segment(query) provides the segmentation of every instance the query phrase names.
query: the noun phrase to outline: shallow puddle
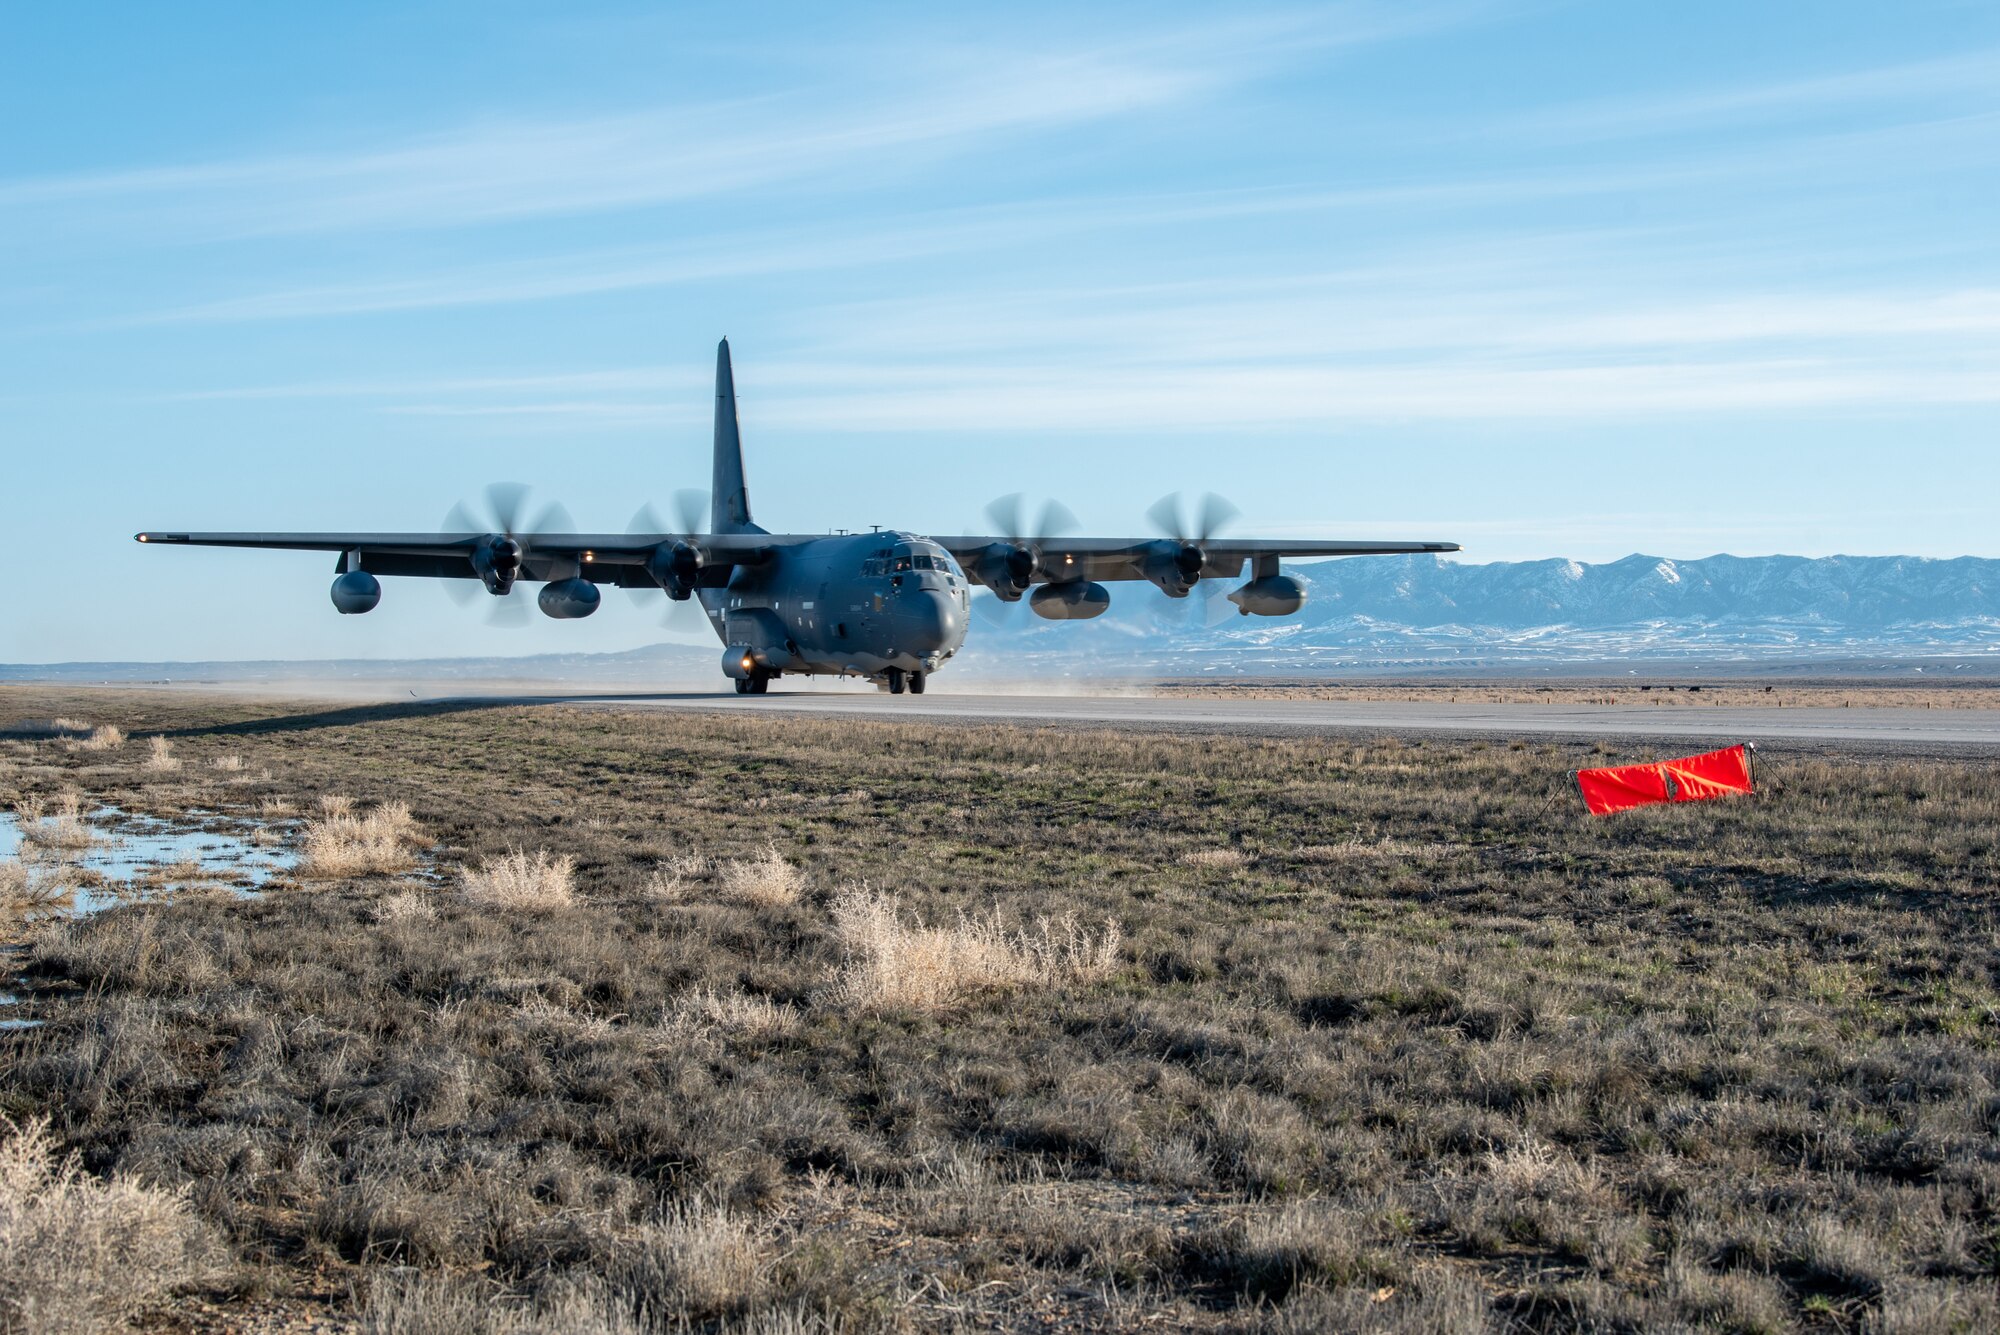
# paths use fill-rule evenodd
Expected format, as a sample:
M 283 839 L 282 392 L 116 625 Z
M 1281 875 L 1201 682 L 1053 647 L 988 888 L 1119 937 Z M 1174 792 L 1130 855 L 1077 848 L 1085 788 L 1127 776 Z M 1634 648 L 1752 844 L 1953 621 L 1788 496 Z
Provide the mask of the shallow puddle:
M 11 1013 L 21 999 L 13 992 L 0 992 L 0 1031 L 22 1030 L 40 1027 L 43 1022 L 35 1019 L 20 1018 Z
M 210 812 L 194 812 L 180 820 L 167 820 L 102 806 L 87 817 L 94 840 L 88 847 L 72 849 L 29 849 L 33 864 L 46 868 L 54 880 L 66 869 L 82 874 L 71 896 L 48 904 L 46 913 L 88 915 L 137 898 L 166 896 L 185 889 L 222 888 L 243 896 L 253 896 L 273 877 L 294 867 L 298 855 L 283 845 L 266 846 L 223 826 L 226 820 Z M 22 856 L 20 820 L 12 814 L 0 814 L 0 861 Z

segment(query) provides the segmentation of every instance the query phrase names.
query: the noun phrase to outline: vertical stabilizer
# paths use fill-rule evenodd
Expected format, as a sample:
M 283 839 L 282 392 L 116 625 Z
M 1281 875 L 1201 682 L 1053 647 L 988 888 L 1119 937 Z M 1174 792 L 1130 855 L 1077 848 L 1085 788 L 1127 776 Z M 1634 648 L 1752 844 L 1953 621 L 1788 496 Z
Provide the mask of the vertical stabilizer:
M 717 357 L 713 451 L 712 528 L 717 533 L 760 532 L 752 521 L 745 480 L 729 343 L 726 338 L 719 343 Z

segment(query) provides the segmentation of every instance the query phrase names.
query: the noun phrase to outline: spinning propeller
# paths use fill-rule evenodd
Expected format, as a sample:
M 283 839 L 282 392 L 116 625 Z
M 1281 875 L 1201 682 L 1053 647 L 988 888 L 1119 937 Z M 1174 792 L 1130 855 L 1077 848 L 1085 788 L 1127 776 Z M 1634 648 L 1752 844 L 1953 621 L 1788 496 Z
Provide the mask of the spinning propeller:
M 1079 522 L 1067 506 L 1052 498 L 1046 501 L 1032 524 L 1028 522 L 1025 495 L 1013 493 L 995 499 L 985 507 L 985 515 L 1006 541 L 1001 551 L 991 548 L 979 559 L 977 575 L 988 587 L 985 596 L 973 601 L 973 607 L 989 622 L 1001 626 L 1014 620 L 1012 610 L 1020 605 L 1020 595 L 1008 600 L 993 592 L 990 584 L 1002 578 L 1024 593 L 1031 584 L 1040 562 L 1043 548 L 1048 540 L 1075 531 Z
M 1173 600 L 1182 603 L 1181 615 L 1184 620 L 1200 619 L 1204 625 L 1215 625 L 1233 609 L 1218 603 L 1219 581 L 1202 579 L 1206 543 L 1239 516 L 1241 511 L 1225 498 L 1208 491 L 1193 497 L 1176 491 L 1160 498 L 1145 512 L 1149 521 L 1163 536 L 1180 545 L 1170 556 L 1174 571 L 1186 587 L 1186 593 Z
M 709 493 L 697 490 L 681 489 L 672 494 L 673 524 L 669 525 L 651 502 L 642 504 L 627 525 L 627 533 L 647 536 L 662 535 L 668 549 L 694 549 L 697 537 L 704 531 L 710 510 Z M 661 626 L 686 633 L 705 627 L 707 619 L 699 600 L 692 597 L 678 600 L 669 595 Z M 639 588 L 627 589 L 638 601 L 650 600 L 650 591 Z M 698 571 L 698 565 L 682 572 L 690 577 Z
M 1186 543 L 1203 544 L 1240 516 L 1239 510 L 1225 498 L 1211 492 L 1205 492 L 1194 498 L 1191 510 L 1186 493 L 1174 492 L 1160 498 L 1146 512 L 1148 519 L 1161 534 Z
M 523 525 L 522 519 L 531 489 L 523 483 L 501 482 L 485 488 L 483 514 L 470 509 L 463 501 L 455 504 L 443 519 L 444 532 L 484 534 L 494 540 L 482 551 L 492 573 L 487 592 L 497 599 L 487 619 L 490 625 L 515 628 L 528 624 L 532 616 L 527 596 L 517 593 L 518 579 L 524 575 L 531 579 L 535 535 L 574 531 L 574 522 L 562 504 L 552 501 L 540 508 L 531 524 Z M 444 589 L 461 606 L 470 603 L 476 594 L 460 580 L 445 580 Z

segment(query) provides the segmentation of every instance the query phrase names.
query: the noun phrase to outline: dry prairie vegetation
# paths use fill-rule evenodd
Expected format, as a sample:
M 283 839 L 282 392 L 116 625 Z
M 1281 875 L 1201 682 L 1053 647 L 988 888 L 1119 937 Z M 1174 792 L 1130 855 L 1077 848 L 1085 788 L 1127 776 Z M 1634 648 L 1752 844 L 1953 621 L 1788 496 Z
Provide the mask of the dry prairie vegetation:
M 1180 855 L 1180 862 L 1186 866 L 1224 872 L 1241 870 L 1249 864 L 1249 857 L 1240 849 L 1223 847 L 1190 850 Z
M 85 818 L 83 797 L 75 791 L 64 792 L 50 807 L 38 799 L 28 799 L 17 808 L 18 829 L 22 844 L 32 849 L 48 852 L 73 852 L 90 847 L 98 839 Z
M 698 988 L 685 993 L 673 1003 L 663 1021 L 664 1028 L 686 1035 L 696 1036 L 713 1031 L 769 1039 L 788 1036 L 797 1030 L 802 1020 L 801 1010 L 763 996 L 754 996 L 738 992 L 724 993 L 708 988 Z
M 346 1304 L 378 1331 L 1084 1328 L 1331 1329 L 1992 1329 L 2000 1248 L 2000 768 L 1764 752 L 1759 798 L 1584 820 L 1565 777 L 1587 747 L 1195 736 L 499 707 L 307 708 L 184 698 L 0 694 L 33 717 L 87 712 L 136 734 L 167 733 L 189 763 L 173 783 L 44 741 L 9 742 L 0 798 L 215 803 L 348 820 L 403 802 L 445 867 L 481 868 L 524 848 L 574 860 L 571 902 L 515 914 L 369 872 L 243 900 L 140 904 L 36 934 L 17 991 L 43 1028 L 0 1036 L 0 1112 L 42 1116 L 91 1173 L 177 1191 L 274 1302 Z M 733 886 L 729 865 L 775 858 L 799 877 L 793 897 L 758 903 Z M 250 781 L 222 786 L 211 760 L 240 753 Z
M 352 797 L 335 793 L 322 802 L 322 816 L 306 824 L 302 840 L 301 875 L 320 878 L 340 878 L 399 872 L 413 867 L 424 834 L 413 818 L 407 802 L 384 801 L 365 813 L 358 812 Z
M 459 894 L 467 903 L 488 908 L 533 912 L 546 912 L 569 906 L 574 900 L 575 859 L 567 855 L 553 856 L 543 849 L 531 854 L 517 848 L 461 872 Z
M 43 1119 L 18 1125 L 0 1116 L 0 1330 L 51 1335 L 86 1335 L 118 1327 L 145 1303 L 212 1272 L 218 1257 L 210 1228 L 189 1210 L 183 1196 L 122 1179 L 103 1180 L 84 1172 L 73 1157 L 60 1155 Z
M 47 910 L 66 902 L 74 892 L 74 885 L 64 874 L 62 867 L 39 860 L 0 859 L 0 912 L 17 913 Z
M 174 755 L 171 741 L 163 736 L 153 736 L 149 742 L 149 752 L 145 767 L 148 771 L 158 774 L 167 774 L 176 773 L 182 768 L 182 761 Z
M 800 870 L 788 862 L 774 846 L 769 846 L 758 858 L 726 862 L 721 868 L 719 876 L 719 893 L 727 901 L 751 907 L 776 908 L 797 903 L 805 891 L 805 880 Z
M 1030 986 L 1056 988 L 1071 982 L 1103 980 L 1117 967 L 1121 930 L 1111 921 L 1095 931 L 1081 927 L 1072 913 L 1053 921 L 1043 917 L 1031 927 L 1010 930 L 996 909 L 986 916 L 957 915 L 955 921 L 941 925 L 907 922 L 896 897 L 860 889 L 843 894 L 832 906 L 833 925 L 845 957 L 831 994 L 839 1003 L 859 1010 L 941 1011 L 984 993 Z
M 117 749 L 123 746 L 126 740 L 126 734 L 114 725 L 104 725 L 93 728 L 87 737 L 76 745 L 79 750 L 94 752 L 103 752 Z

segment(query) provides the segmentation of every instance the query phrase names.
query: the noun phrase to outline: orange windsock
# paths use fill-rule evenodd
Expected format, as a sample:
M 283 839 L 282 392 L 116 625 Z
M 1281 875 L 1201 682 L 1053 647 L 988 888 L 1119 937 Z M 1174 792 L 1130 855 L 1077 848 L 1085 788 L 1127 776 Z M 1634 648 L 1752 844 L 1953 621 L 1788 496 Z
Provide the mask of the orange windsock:
M 1580 770 L 1575 774 L 1589 812 L 1601 815 L 1655 803 L 1704 800 L 1728 795 L 1747 794 L 1753 792 L 1748 744 L 1742 744 L 1721 750 L 1649 764 Z
M 1752 789 L 1749 749 L 1745 744 L 1729 748 L 1664 762 L 1662 767 L 1672 787 L 1674 801 L 1690 801 L 1750 793 Z

